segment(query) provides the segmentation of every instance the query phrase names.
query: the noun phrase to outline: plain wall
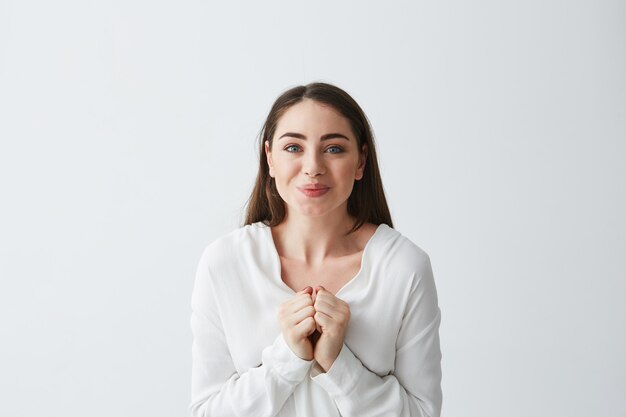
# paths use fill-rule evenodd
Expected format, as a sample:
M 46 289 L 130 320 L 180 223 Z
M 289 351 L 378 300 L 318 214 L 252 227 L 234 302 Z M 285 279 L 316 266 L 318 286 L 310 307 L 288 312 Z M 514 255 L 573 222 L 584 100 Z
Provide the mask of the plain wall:
M 287 2 L 138 1 L 0 1 L 0 416 L 186 416 L 190 392 L 190 295 L 199 256 L 207 243 L 239 226 L 257 168 L 256 137 L 274 99 L 287 88 L 313 81 L 331 82 L 347 90 L 364 108 L 376 135 L 383 178 L 396 227 L 431 256 L 442 312 L 444 417 L 626 416 L 626 220 L 626 2 L 601 0 L 576 1 Z

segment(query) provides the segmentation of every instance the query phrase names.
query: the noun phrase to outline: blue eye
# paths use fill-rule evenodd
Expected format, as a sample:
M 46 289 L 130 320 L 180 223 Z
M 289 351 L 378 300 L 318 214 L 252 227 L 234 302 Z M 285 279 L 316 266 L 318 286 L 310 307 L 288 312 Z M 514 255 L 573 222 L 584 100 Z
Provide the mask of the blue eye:
M 299 147 L 295 145 L 288 145 L 284 150 L 291 153 L 298 152 Z
M 341 147 L 337 146 L 331 146 L 325 150 L 330 153 L 334 153 L 334 154 L 343 152 L 343 150 Z

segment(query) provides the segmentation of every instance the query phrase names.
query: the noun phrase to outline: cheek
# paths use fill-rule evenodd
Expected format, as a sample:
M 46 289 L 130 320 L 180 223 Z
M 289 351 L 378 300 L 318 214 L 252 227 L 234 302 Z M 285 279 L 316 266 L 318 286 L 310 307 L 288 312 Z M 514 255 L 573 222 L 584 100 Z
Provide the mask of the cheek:
M 356 163 L 351 163 L 349 164 L 345 164 L 340 167 L 337 171 L 338 175 L 343 179 L 350 179 L 354 180 L 357 172 L 358 166 Z
M 285 180 L 294 175 L 294 173 L 298 172 L 298 167 L 294 160 L 284 157 L 280 158 L 274 158 L 274 167 L 273 169 L 276 179 L 281 180 Z

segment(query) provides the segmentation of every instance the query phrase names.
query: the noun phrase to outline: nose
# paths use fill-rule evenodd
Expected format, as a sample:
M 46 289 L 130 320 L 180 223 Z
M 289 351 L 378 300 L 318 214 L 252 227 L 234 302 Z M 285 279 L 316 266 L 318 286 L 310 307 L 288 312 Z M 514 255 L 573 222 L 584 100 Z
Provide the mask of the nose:
M 303 173 L 308 176 L 314 177 L 325 173 L 325 169 L 322 156 L 315 151 L 311 151 L 306 155 L 304 157 L 302 168 Z

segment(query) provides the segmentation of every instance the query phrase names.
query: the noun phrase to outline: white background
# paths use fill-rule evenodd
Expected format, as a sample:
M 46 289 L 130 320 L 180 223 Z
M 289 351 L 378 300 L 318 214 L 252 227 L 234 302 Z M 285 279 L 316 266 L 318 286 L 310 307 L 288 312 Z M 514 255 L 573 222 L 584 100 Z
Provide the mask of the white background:
M 190 293 L 199 256 L 208 242 L 240 225 L 257 168 L 256 136 L 274 99 L 287 88 L 313 81 L 332 82 L 349 92 L 364 107 L 376 135 L 383 178 L 396 228 L 430 254 L 438 288 L 442 317 L 444 417 L 626 416 L 626 219 L 626 2 L 605 0 L 541 1 L 300 2 L 286 1 L 243 2 L 106 0 L 0 1 L 0 416 L 186 416 L 190 389 Z

